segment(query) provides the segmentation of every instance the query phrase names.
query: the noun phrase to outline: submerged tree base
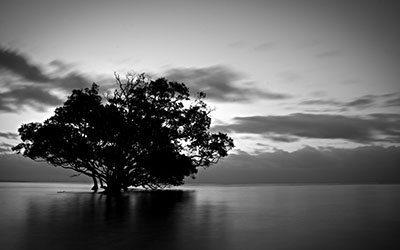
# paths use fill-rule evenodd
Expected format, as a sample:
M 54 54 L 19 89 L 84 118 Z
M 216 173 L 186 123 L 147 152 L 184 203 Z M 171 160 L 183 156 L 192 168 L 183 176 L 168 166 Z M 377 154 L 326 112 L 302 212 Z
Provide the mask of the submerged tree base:
M 124 193 L 128 193 L 134 190 L 148 191 L 152 192 L 153 191 L 164 191 L 169 190 L 173 186 L 171 185 L 157 185 L 148 186 L 150 185 L 142 186 L 132 186 L 123 188 L 104 186 L 104 185 L 99 188 L 100 187 L 93 186 L 91 190 L 95 193 L 99 193 L 109 195 L 120 195 Z M 98 190 L 103 189 L 100 191 Z

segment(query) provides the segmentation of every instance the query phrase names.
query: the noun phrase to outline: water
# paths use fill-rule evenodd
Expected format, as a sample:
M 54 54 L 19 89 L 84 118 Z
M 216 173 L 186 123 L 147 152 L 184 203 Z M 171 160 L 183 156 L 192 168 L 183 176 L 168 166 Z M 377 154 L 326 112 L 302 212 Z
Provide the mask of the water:
M 174 191 L 160 192 L 146 192 L 134 191 L 120 198 L 108 198 L 104 195 L 89 193 L 90 185 L 84 184 L 7 183 L 0 183 L 0 249 L 6 250 L 33 249 L 99 249 L 195 249 L 228 249 L 232 250 L 273 249 L 297 249 L 400 249 L 400 185 L 263 185 L 241 186 L 185 186 Z

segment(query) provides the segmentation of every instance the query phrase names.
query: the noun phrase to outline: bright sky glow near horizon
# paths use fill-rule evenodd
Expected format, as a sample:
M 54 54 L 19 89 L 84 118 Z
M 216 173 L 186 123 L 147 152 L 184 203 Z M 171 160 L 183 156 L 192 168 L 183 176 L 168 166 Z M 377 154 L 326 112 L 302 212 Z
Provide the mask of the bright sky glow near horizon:
M 186 83 L 193 91 L 202 90 L 208 94 L 208 103 L 216 110 L 212 113 L 214 129 L 229 133 L 235 140 L 236 148 L 234 152 L 235 161 L 257 166 L 265 164 L 265 168 L 289 166 L 288 162 L 278 157 L 281 152 L 289 154 L 294 162 L 304 160 L 314 165 L 313 157 L 299 157 L 305 152 L 324 159 L 342 158 L 341 164 L 358 162 L 357 154 L 363 150 L 373 156 L 376 149 L 383 158 L 388 158 L 389 170 L 377 169 L 373 170 L 389 176 L 400 171 L 394 167 L 399 163 L 400 123 L 400 54 L 399 3 L 395 1 L 327 0 L 220 0 L 190 1 L 92 0 L 72 1 L 50 0 L 0 0 L 0 153 L 9 153 L 9 147 L 17 142 L 15 132 L 22 123 L 43 120 L 50 117 L 55 107 L 60 105 L 72 89 L 96 82 L 104 86 L 113 86 L 113 73 L 141 72 Z M 231 162 L 228 157 L 223 166 Z

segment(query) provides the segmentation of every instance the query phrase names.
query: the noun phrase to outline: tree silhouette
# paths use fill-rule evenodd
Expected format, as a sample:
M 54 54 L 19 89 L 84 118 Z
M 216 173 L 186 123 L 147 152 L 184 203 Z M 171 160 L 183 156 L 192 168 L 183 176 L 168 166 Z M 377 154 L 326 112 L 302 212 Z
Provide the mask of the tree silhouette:
M 22 141 L 13 150 L 36 161 L 45 161 L 53 165 L 74 170 L 79 173 L 91 176 L 94 182 L 93 190 L 98 191 L 98 180 L 108 193 L 118 193 L 130 186 L 154 189 L 183 184 L 185 176 L 194 177 L 200 167 L 207 167 L 218 162 L 221 157 L 227 156 L 227 152 L 234 147 L 233 140 L 224 133 L 210 133 L 210 109 L 203 101 L 205 94 L 200 92 L 194 100 L 190 99 L 189 89 L 182 83 L 172 82 L 163 78 L 152 80 L 143 74 L 128 76 L 124 83 L 116 74 L 117 88 L 103 99 L 99 94 L 99 87 L 95 83 L 89 88 L 74 90 L 62 107 L 57 108 L 54 115 L 42 123 L 23 124 L 18 130 Z

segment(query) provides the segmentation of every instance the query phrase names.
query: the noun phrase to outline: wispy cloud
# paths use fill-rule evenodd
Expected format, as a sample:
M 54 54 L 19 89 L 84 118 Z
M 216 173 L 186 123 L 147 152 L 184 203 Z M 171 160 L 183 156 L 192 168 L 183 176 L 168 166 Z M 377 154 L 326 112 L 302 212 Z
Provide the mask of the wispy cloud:
M 238 117 L 234 118 L 234 124 L 215 126 L 214 129 L 219 130 L 230 131 L 238 133 L 249 133 L 275 136 L 277 135 L 289 136 L 306 138 L 329 139 L 343 139 L 360 143 L 369 143 L 381 141 L 400 143 L 400 115 L 396 114 L 388 114 L 384 115 L 378 114 L 373 114 L 367 117 L 354 117 L 338 115 L 306 114 L 302 112 L 285 116 L 260 116 Z
M 195 93 L 201 91 L 206 93 L 208 98 L 218 101 L 223 102 L 239 101 L 246 102 L 262 99 L 274 100 L 278 100 L 290 98 L 290 96 L 282 93 L 275 93 L 259 89 L 250 83 L 245 81 L 245 77 L 241 74 L 229 68 L 222 66 L 212 66 L 214 67 L 198 68 L 176 68 L 168 70 L 165 75 L 169 80 L 183 82 L 189 86 Z
M 73 89 L 87 87 L 91 82 L 84 76 L 76 72 L 71 72 L 64 74 L 60 74 L 60 67 L 62 66 L 60 61 L 50 63 L 54 66 L 57 66 L 59 70 L 58 74 L 48 73 L 39 65 L 31 62 L 28 57 L 16 51 L 5 49 L 0 47 L 0 86 L 4 87 L 0 94 L 0 111 L 9 112 L 18 112 L 22 109 L 27 106 L 31 107 L 39 111 L 45 110 L 46 107 L 52 107 L 62 103 L 60 97 L 52 93 L 52 90 L 65 92 L 69 92 Z
M 11 152 L 11 147 L 15 146 L 7 143 L 0 142 L 0 154 L 11 153 L 12 151 Z
M 359 98 L 355 100 L 344 104 L 344 105 L 348 107 L 352 107 L 363 108 L 372 105 L 375 101 L 375 97 L 373 96 L 366 96 Z
M 12 50 L 8 50 L 0 47 L 0 68 L 6 69 L 23 78 L 26 80 L 33 82 L 44 83 L 50 81 L 49 77 L 45 75 L 40 67 L 30 62 L 27 57 L 17 52 Z
M 12 139 L 18 139 L 19 137 L 20 136 L 16 133 L 6 132 L 0 132 L 0 136 L 1 138 Z
M 387 100 L 385 103 L 385 106 L 391 107 L 392 106 L 400 106 L 400 97 L 398 97 L 396 98 Z
M 269 134 L 264 135 L 263 137 L 271 140 L 277 142 L 284 142 L 288 143 L 297 141 L 300 139 L 297 137 L 289 135 L 275 134 L 267 133 Z
M 360 110 L 369 108 L 369 107 L 382 105 L 385 106 L 395 106 L 400 105 L 400 98 L 393 98 L 397 93 L 389 93 L 391 94 L 375 95 L 365 95 L 354 99 L 350 101 L 337 101 L 333 99 L 313 99 L 302 101 L 298 104 L 303 105 L 313 105 L 320 106 L 322 105 L 331 106 L 345 110 L 351 108 Z
M 28 57 L 16 51 L 2 48 L 0 46 L 0 69 L 7 70 L 16 76 L 20 77 L 27 82 L 34 83 L 40 86 L 44 86 L 48 87 L 57 88 L 69 91 L 74 88 L 78 88 L 87 87 L 87 85 L 91 83 L 85 76 L 76 72 L 71 72 L 64 76 L 54 75 L 46 73 L 42 67 L 37 64 L 31 62 Z M 60 61 L 54 61 L 49 64 L 52 65 L 58 65 L 59 70 L 62 64 L 65 70 L 65 65 Z
M 0 111 L 17 112 L 21 110 L 25 106 L 29 106 L 39 111 L 44 111 L 46 107 L 53 107 L 62 104 L 63 102 L 59 97 L 50 93 L 44 88 L 39 88 L 35 86 L 19 86 L 2 93 L 0 93 Z
M 311 99 L 313 100 L 308 100 L 300 102 L 301 105 L 328 105 L 339 106 L 343 105 L 343 103 L 330 99 Z

